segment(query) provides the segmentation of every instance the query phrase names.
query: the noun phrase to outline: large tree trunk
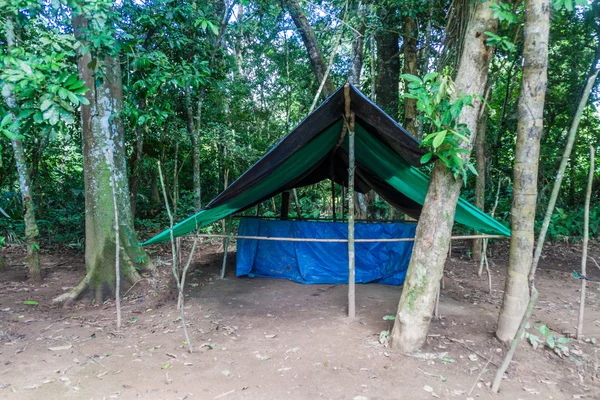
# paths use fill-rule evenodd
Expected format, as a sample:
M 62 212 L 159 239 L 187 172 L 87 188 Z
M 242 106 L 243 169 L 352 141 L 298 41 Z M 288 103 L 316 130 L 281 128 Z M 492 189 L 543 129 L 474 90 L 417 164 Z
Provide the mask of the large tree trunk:
M 434 166 L 427 194 L 417 228 L 414 247 L 391 336 L 391 345 L 403 352 L 413 352 L 425 342 L 433 310 L 435 300 L 447 255 L 457 202 L 462 184 L 462 180 L 456 180 L 439 160 Z M 478 118 L 482 104 L 480 100 L 484 93 L 487 80 L 489 64 L 493 53 L 492 49 L 486 46 L 486 31 L 496 32 L 497 20 L 493 18 L 490 1 L 485 3 L 477 2 L 473 6 L 475 10 L 469 24 L 456 80 L 456 88 L 459 93 L 474 95 L 473 107 L 465 107 L 457 121 L 466 124 L 472 135 L 476 135 Z M 468 159 L 472 143 L 464 143 L 460 145 L 469 152 L 462 154 L 463 159 Z
M 414 18 L 410 16 L 404 17 L 404 73 L 415 75 L 418 75 L 417 56 L 417 43 L 418 27 Z M 404 98 L 404 127 L 409 133 L 415 137 L 418 137 L 417 114 L 417 110 L 416 99 L 408 98 Z
M 126 170 L 123 125 L 120 115 L 122 108 L 122 88 L 120 63 L 115 59 L 105 55 L 103 62 L 104 76 L 101 84 L 97 87 L 94 71 L 90 69 L 91 56 L 89 52 L 78 57 L 79 78 L 84 81 L 87 88 L 86 97 L 91 104 L 87 106 L 81 105 L 84 167 L 86 232 L 85 241 L 85 254 L 86 276 L 80 284 L 72 290 L 56 298 L 55 302 L 71 302 L 89 287 L 94 292 L 97 303 L 103 300 L 105 295 L 114 294 L 115 280 L 115 245 L 113 189 L 117 200 L 121 254 L 121 274 L 132 285 L 141 278 L 135 268 L 154 270 L 154 266 L 140 245 L 134 230 L 129 198 L 129 191 Z M 84 15 L 78 15 L 73 18 L 74 29 L 77 39 L 85 42 L 84 34 L 88 28 L 88 21 Z M 114 174 L 114 188 L 111 187 L 111 174 Z M 112 149 L 112 160 L 107 155 Z
M 500 312 L 496 335 L 502 342 L 513 339 L 526 309 L 529 297 L 528 276 L 532 264 L 534 244 L 534 226 L 537 195 L 537 187 L 540 140 L 543 129 L 543 112 L 547 81 L 547 70 L 550 4 L 549 0 L 531 0 L 526 2 L 526 17 L 524 35 L 523 57 L 524 61 L 521 90 L 518 107 L 519 117 L 517 131 L 513 184 L 513 201 L 511 211 L 511 235 L 508 270 L 502 307 Z
M 477 128 L 478 130 L 475 141 L 476 167 L 477 174 L 475 188 L 475 206 L 481 210 L 484 210 L 485 204 L 486 169 L 486 152 L 485 145 L 488 113 L 486 105 L 479 122 Z M 480 261 L 482 256 L 482 239 L 474 239 L 472 243 L 472 259 L 476 261 Z
M 286 7 L 296 26 L 299 29 L 302 39 L 307 50 L 312 69 L 316 76 L 319 85 L 323 80 L 327 67 L 320 48 L 318 44 L 312 28 L 305 15 L 298 1 L 296 0 L 285 0 Z M 335 88 L 331 79 L 327 77 L 322 91 L 324 97 L 327 97 L 334 92 Z
M 34 198 L 31 183 L 31 177 L 29 171 L 22 140 L 17 136 L 20 132 L 14 132 L 15 136 L 11 140 L 18 176 L 22 202 L 27 250 L 27 263 L 29 271 L 29 277 L 34 281 L 41 281 L 41 270 L 39 254 L 40 249 L 38 240 L 39 232 L 35 217 Z M 2 88 L 2 95 L 9 109 L 9 114 L 16 120 L 17 105 L 12 85 L 5 82 Z M 15 28 L 13 19 L 9 16 L 6 20 L 6 34 L 7 46 L 10 48 L 15 46 Z
M 378 65 L 377 76 L 375 87 L 377 104 L 388 114 L 397 121 L 398 117 L 399 81 L 400 70 L 399 47 L 399 35 L 397 32 L 397 27 L 393 22 L 393 11 L 392 15 L 382 18 L 382 23 L 383 27 L 375 36 L 376 41 Z

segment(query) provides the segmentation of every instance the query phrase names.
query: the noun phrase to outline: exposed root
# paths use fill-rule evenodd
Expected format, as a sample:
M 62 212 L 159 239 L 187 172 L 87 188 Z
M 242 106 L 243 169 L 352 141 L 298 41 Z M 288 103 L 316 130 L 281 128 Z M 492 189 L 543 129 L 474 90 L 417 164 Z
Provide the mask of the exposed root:
M 53 304 L 61 303 L 66 306 L 71 304 L 82 294 L 88 289 L 91 276 L 88 272 L 84 278 L 79 284 L 69 291 L 53 299 Z
M 66 306 L 70 305 L 82 295 L 86 290 L 90 288 L 90 281 L 94 271 L 92 270 L 86 274 L 86 275 L 80 283 L 69 291 L 53 299 L 53 304 L 62 304 Z M 125 279 L 133 286 L 143 279 L 135 268 L 128 268 L 124 276 Z M 91 289 L 94 289 L 96 304 L 100 304 L 104 299 L 104 295 L 107 291 L 104 283 L 100 283 Z

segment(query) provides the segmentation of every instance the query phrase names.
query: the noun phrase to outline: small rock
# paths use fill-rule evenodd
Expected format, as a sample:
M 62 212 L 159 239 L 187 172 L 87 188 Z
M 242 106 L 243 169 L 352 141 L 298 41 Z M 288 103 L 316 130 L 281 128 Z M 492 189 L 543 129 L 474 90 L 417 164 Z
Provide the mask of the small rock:
M 429 385 L 425 385 L 423 388 L 423 390 L 427 392 L 432 393 L 434 389 L 430 386 Z
M 470 360 L 474 362 L 478 360 L 478 356 L 475 354 L 471 354 L 468 356 L 469 360 Z

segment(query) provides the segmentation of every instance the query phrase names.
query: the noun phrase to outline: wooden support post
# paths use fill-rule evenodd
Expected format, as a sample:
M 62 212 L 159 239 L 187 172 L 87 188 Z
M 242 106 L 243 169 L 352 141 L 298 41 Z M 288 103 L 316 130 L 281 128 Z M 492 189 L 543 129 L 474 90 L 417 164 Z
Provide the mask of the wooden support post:
M 182 242 L 181 237 L 177 237 L 176 242 L 176 263 L 177 265 L 175 266 L 179 276 L 181 275 L 181 269 L 182 249 Z
M 259 217 L 260 215 L 260 211 L 261 203 L 259 203 L 258 205 L 257 203 L 256 210 L 256 217 Z
M 354 115 L 351 111 L 350 106 L 350 88 L 348 83 L 344 87 L 346 124 L 348 122 L 348 137 L 349 149 L 348 154 L 349 158 L 348 179 L 348 260 L 349 264 L 348 293 L 348 318 L 355 318 L 355 265 L 354 220 L 354 192 L 355 158 Z
M 336 197 L 335 188 L 335 183 L 332 176 L 331 181 L 331 193 L 332 199 L 331 203 L 332 217 L 334 222 L 338 221 L 337 220 L 336 213 L 336 208 L 335 195 Z
M 290 195 L 289 191 L 284 191 L 286 192 L 282 192 L 282 199 L 281 206 L 280 219 L 282 220 L 286 220 L 288 219 L 289 209 L 289 203 Z
M 230 238 L 228 236 L 225 241 L 224 248 L 224 252 L 222 266 L 220 278 L 223 279 L 224 279 L 225 276 L 227 259 L 229 242 L 230 242 Z

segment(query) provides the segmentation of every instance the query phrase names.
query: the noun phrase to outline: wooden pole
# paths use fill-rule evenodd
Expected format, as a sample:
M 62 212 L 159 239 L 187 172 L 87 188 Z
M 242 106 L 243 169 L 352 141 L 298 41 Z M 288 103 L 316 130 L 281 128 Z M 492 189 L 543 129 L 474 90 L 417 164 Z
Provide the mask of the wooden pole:
M 584 222 L 583 243 L 581 265 L 581 273 L 582 277 L 581 282 L 581 290 L 578 322 L 576 339 L 581 340 L 582 338 L 586 291 L 586 278 L 585 280 L 586 273 L 587 255 L 589 235 L 589 218 L 591 195 L 594 177 L 595 167 L 595 148 L 590 144 L 590 165 L 588 183 L 585 200 L 584 211 Z
M 348 286 L 348 318 L 355 318 L 355 254 L 354 209 L 354 192 L 355 158 L 354 115 L 350 109 L 350 88 L 347 83 L 344 87 L 346 123 L 348 123 L 348 154 L 349 158 L 348 177 L 348 267 L 349 271 Z
M 286 192 L 282 192 L 282 199 L 280 217 L 281 220 L 286 220 L 288 219 L 289 209 L 289 203 L 290 195 L 289 191 L 284 191 Z
M 332 172 L 331 185 L 331 193 L 332 199 L 331 204 L 332 218 L 335 223 L 337 220 L 336 212 L 336 208 L 335 195 L 336 197 L 335 188 L 335 183 L 333 178 L 333 174 Z
M 193 235 L 181 235 L 181 237 L 225 238 L 236 239 L 264 240 L 269 241 L 280 241 L 303 242 L 343 243 L 349 242 L 345 239 L 308 238 L 273 237 L 259 236 L 233 235 L 211 234 L 195 234 Z M 416 240 L 413 238 L 380 238 L 376 239 L 355 239 L 354 243 L 375 243 L 398 242 L 410 242 Z M 479 238 L 508 239 L 510 238 L 506 236 L 494 235 L 463 235 L 459 236 L 452 236 L 450 240 L 462 240 Z
M 223 257 L 221 273 L 220 278 L 223 279 L 224 279 L 225 276 L 227 259 L 229 242 L 230 242 L 230 238 L 228 236 L 225 240 L 224 249 L 224 253 Z

